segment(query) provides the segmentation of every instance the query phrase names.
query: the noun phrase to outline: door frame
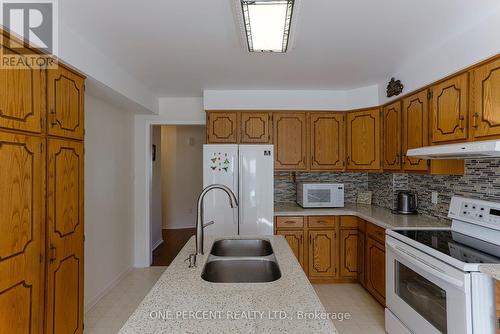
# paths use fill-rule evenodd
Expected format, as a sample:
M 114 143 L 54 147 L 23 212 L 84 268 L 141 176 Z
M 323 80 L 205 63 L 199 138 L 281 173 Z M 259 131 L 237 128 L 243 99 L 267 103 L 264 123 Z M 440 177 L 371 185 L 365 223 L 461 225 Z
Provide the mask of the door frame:
M 152 160 L 152 134 L 153 126 L 172 125 L 199 125 L 206 126 L 206 122 L 203 116 L 203 120 L 177 121 L 172 120 L 167 116 L 159 115 L 149 116 L 137 115 L 134 121 L 135 144 L 134 151 L 134 267 L 142 268 L 151 266 L 153 250 L 151 246 L 152 218 L 151 212 L 152 186 L 152 171 L 153 167 Z

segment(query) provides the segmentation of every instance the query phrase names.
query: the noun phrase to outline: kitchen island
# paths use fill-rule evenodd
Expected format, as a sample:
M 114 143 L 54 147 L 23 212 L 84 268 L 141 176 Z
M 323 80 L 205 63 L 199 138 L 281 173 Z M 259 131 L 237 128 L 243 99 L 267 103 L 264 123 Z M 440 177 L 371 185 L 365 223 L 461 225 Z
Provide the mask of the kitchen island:
M 256 238 L 266 239 L 270 241 L 281 271 L 281 278 L 271 283 L 212 283 L 204 281 L 201 277 L 202 272 L 213 242 L 221 238 L 205 237 L 205 255 L 198 256 L 196 268 L 188 268 L 188 264 L 184 260 L 195 251 L 195 239 L 191 238 L 145 298 L 120 330 L 121 334 L 174 333 L 337 333 L 330 319 L 335 318 L 335 314 L 327 313 L 293 253 L 284 238 L 280 236 L 261 236 Z

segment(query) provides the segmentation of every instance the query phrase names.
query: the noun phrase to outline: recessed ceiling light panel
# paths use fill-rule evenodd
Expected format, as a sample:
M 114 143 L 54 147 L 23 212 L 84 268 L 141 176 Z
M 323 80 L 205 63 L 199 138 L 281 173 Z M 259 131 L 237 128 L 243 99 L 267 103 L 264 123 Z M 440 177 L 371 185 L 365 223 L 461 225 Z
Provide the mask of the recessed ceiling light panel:
M 289 38 L 291 21 L 294 3 L 294 0 L 241 0 L 241 5 L 246 33 L 248 48 L 249 52 L 273 52 L 282 53 L 287 51 Z

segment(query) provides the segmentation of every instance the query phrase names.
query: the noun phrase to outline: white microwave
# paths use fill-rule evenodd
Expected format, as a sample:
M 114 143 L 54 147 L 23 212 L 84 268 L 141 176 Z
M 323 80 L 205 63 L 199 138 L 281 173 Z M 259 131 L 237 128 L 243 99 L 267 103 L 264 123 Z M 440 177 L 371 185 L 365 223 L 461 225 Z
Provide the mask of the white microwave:
M 334 183 L 309 183 L 301 182 L 297 184 L 297 202 L 301 207 L 308 208 L 312 208 L 317 207 L 322 208 L 326 207 L 330 208 L 337 207 L 344 207 L 344 184 Z

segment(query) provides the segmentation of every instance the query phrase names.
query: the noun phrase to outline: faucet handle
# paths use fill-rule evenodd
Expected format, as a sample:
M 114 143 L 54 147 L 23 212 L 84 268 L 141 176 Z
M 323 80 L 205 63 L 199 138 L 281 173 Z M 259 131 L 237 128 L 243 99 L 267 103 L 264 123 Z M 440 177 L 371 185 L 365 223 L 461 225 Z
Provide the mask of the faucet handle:
M 214 221 L 209 221 L 211 222 L 205 223 L 203 224 L 203 228 L 207 228 L 206 227 L 215 223 Z
M 188 268 L 196 268 L 196 254 L 190 254 L 189 257 L 184 260 L 184 262 L 185 262 L 189 261 L 189 265 Z

